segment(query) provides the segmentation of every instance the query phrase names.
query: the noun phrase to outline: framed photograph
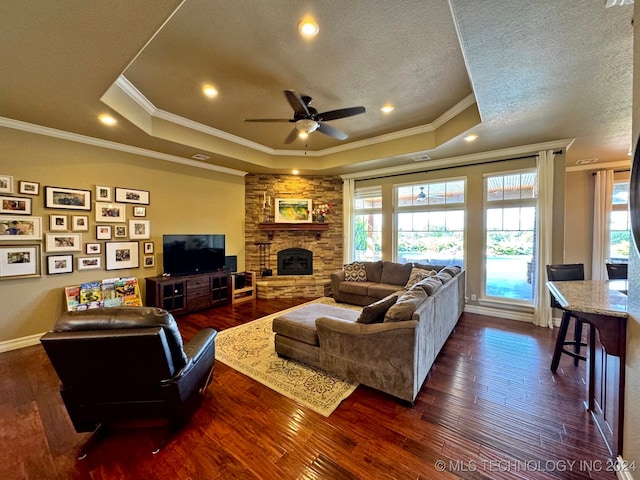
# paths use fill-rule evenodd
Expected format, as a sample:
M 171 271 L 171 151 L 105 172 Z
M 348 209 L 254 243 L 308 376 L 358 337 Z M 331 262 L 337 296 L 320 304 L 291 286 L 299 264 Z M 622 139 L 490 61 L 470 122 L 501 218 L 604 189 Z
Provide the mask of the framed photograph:
M 0 196 L 0 213 L 11 214 L 20 214 L 29 215 L 31 214 L 32 202 L 31 198 L 8 196 Z
M 125 210 L 125 205 L 121 204 L 107 203 L 100 202 L 96 202 L 96 222 L 102 222 L 123 223 L 126 221 Z
M 124 225 L 115 225 L 114 228 L 114 238 L 126 238 L 127 236 L 127 227 Z
M 275 198 L 275 222 L 280 223 L 312 223 L 312 199 L 291 199 Z
M 107 242 L 105 245 L 105 252 L 106 270 L 111 270 L 137 268 L 139 267 L 139 242 Z
M 149 191 L 115 187 L 115 202 L 129 203 L 142 204 L 149 205 Z
M 48 208 L 67 209 L 80 210 L 91 210 L 91 192 L 87 190 L 83 190 L 63 188 L 59 187 L 45 186 L 45 207 Z
M 97 184 L 96 189 L 96 201 L 105 202 L 111 202 L 112 200 L 112 191 L 111 187 L 103 186 L 98 186 Z
M 22 194 L 35 195 L 39 195 L 40 184 L 38 182 L 24 181 L 19 181 L 19 193 Z
M 13 193 L 13 178 L 12 176 L 4 175 L 0 175 L 0 193 Z
M 17 246 L 0 246 L 0 278 L 7 279 L 22 277 L 35 277 L 40 276 L 40 245 L 23 245 Z
M 42 240 L 41 225 L 41 217 L 26 217 L 0 216 L 0 241 L 27 240 Z
M 102 257 L 77 257 L 77 270 L 81 270 L 100 269 L 102 266 Z
M 154 252 L 154 243 L 152 242 L 144 242 L 143 247 L 144 245 L 144 253 L 147 254 L 153 254 Z
M 139 207 L 137 206 L 133 208 L 133 216 L 136 217 L 145 217 L 146 215 L 146 207 Z
M 145 255 L 144 258 L 144 266 L 145 268 L 150 267 L 154 267 L 155 265 L 154 256 L 152 255 Z
M 47 274 L 73 273 L 73 255 L 55 255 L 53 256 L 47 256 Z
M 75 231 L 88 231 L 89 227 L 89 223 L 88 216 L 81 215 L 79 216 L 76 215 L 72 216 L 72 230 Z
M 46 248 L 47 252 L 81 251 L 82 242 L 81 241 L 81 234 L 77 233 L 48 233 L 46 236 Z
M 88 255 L 94 255 L 101 254 L 102 250 L 101 246 L 103 245 L 100 243 L 86 243 L 85 246 L 85 253 Z
M 50 217 L 50 231 L 68 231 L 68 217 L 65 215 L 56 215 L 52 214 Z
M 99 240 L 110 240 L 112 237 L 112 226 L 108 225 L 100 225 L 96 226 L 96 238 Z
M 129 220 L 129 235 L 130 239 L 146 239 L 150 238 L 150 220 Z

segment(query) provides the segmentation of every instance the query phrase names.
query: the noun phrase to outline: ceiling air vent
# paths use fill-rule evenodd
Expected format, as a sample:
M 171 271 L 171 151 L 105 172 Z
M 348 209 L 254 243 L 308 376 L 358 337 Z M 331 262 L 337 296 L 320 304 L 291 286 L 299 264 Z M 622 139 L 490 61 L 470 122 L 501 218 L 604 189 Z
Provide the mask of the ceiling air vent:
M 202 154 L 196 154 L 191 157 L 192 158 L 198 160 L 206 160 L 210 158 L 209 156 Z
M 428 155 L 425 154 L 420 156 L 411 157 L 413 161 L 419 162 L 420 161 L 430 160 L 432 158 Z
M 598 158 L 589 158 L 591 159 L 587 159 L 577 160 L 575 164 L 578 165 L 583 165 L 595 163 L 598 161 Z

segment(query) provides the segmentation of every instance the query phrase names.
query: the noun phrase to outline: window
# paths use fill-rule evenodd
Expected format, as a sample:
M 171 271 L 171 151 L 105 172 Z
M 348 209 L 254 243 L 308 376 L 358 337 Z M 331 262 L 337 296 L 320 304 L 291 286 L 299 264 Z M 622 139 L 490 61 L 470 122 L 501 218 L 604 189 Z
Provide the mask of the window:
M 486 176 L 485 181 L 485 239 L 486 243 L 485 260 L 485 296 L 495 297 L 533 302 L 535 284 L 532 278 L 536 259 L 535 247 L 537 176 L 534 170 L 521 173 L 514 173 Z
M 465 179 L 451 180 L 396 187 L 396 261 L 403 263 L 457 264 L 462 266 L 464 259 L 465 205 Z
M 354 261 L 374 261 L 381 260 L 382 256 L 382 196 L 381 187 L 356 189 L 354 201 Z
M 612 207 L 610 219 L 610 224 L 609 261 L 627 263 L 629 256 L 629 252 L 631 239 L 630 234 L 630 219 L 628 207 L 629 191 L 629 181 L 623 181 L 621 182 L 614 182 L 612 196 Z

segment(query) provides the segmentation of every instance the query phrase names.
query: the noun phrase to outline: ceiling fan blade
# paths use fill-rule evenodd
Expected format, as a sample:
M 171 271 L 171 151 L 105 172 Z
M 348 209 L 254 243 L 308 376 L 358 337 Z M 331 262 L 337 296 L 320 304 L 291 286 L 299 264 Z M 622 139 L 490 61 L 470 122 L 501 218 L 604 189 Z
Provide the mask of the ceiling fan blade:
M 307 106 L 300 95 L 296 92 L 292 90 L 286 90 L 284 91 L 288 101 L 296 114 L 306 116 L 311 116 Z
M 328 121 L 348 117 L 360 114 L 365 113 L 366 109 L 362 105 L 357 107 L 345 108 L 320 113 L 316 115 L 316 118 L 320 119 L 323 121 Z
M 344 140 L 349 137 L 347 134 L 341 131 L 336 128 L 324 123 L 319 123 L 319 127 L 318 125 L 317 131 L 330 136 L 339 140 Z
M 289 122 L 293 121 L 289 119 L 276 119 L 272 118 L 254 119 L 253 118 L 247 119 L 245 117 L 244 121 L 247 122 Z
M 294 140 L 298 138 L 299 134 L 299 131 L 295 128 L 294 127 L 285 140 L 284 144 L 289 144 L 293 142 Z

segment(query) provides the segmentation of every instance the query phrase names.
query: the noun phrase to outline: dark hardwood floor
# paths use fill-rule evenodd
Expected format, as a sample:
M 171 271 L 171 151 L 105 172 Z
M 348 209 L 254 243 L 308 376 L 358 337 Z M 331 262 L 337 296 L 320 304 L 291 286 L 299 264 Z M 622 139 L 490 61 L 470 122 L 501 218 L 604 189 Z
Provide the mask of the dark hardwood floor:
M 568 357 L 562 358 L 557 376 L 549 372 L 555 331 L 535 327 L 530 324 L 465 313 L 439 356 L 413 406 L 361 385 L 328 419 L 309 410 L 220 363 L 216 363 L 213 381 L 192 421 L 156 456 L 150 452 L 165 430 L 159 427 L 115 430 L 105 438 L 81 461 L 75 455 L 89 434 L 76 434 L 71 425 L 58 392 L 58 380 L 40 345 L 0 354 L 0 478 L 5 479 L 325 479 L 615 479 L 606 447 L 589 414 L 584 409 L 584 362 L 575 368 Z M 300 303 L 306 300 L 259 300 L 185 316 L 177 319 L 186 340 L 205 325 L 222 330 Z

